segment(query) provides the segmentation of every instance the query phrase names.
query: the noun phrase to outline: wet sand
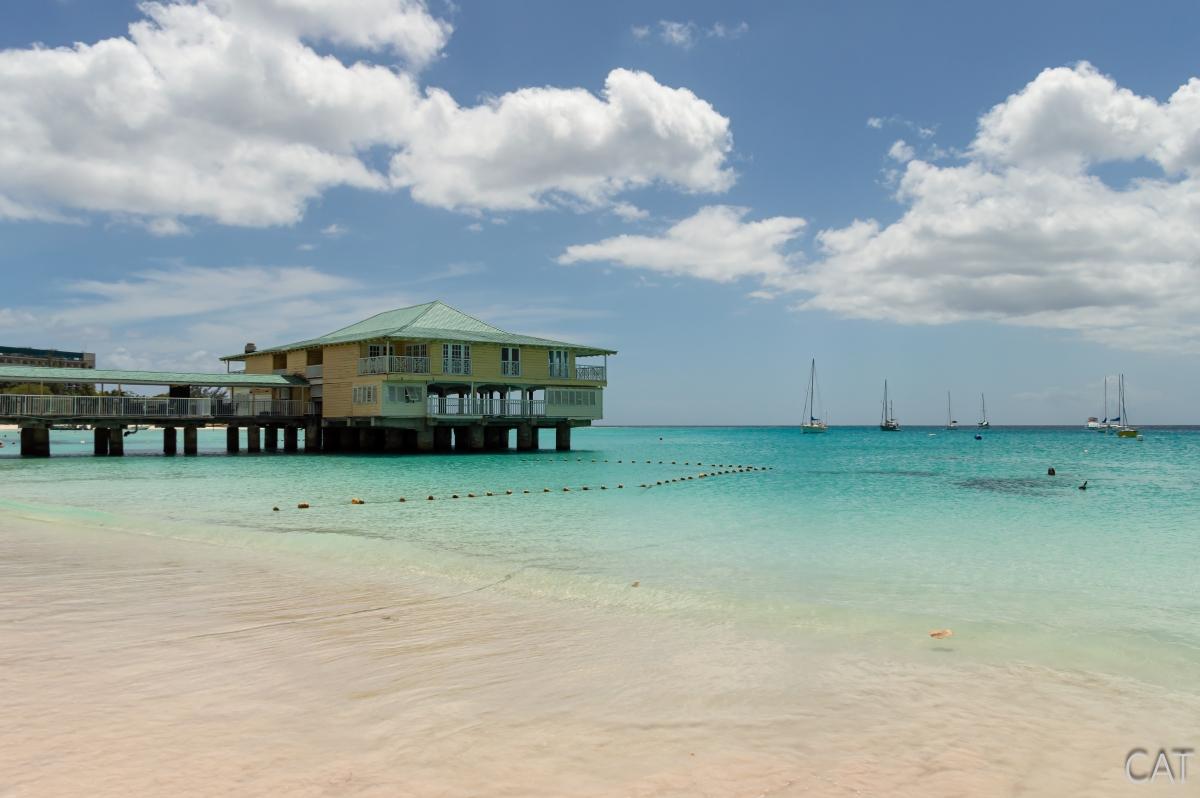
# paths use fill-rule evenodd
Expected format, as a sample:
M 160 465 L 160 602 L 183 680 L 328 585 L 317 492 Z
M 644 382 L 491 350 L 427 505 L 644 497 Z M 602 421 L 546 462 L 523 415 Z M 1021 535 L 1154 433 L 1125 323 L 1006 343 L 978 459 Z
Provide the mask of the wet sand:
M 299 557 L 29 520 L 5 519 L 0 546 L 0 789 L 3 796 L 142 795 L 462 796 L 1137 795 L 1148 789 L 1126 783 L 1122 764 L 1128 749 L 1200 743 L 1200 707 L 1189 693 L 1166 694 L 1135 682 L 1035 668 L 971 665 L 956 661 L 953 638 L 925 662 L 905 661 L 729 628 L 508 596 L 500 586 L 397 581 Z

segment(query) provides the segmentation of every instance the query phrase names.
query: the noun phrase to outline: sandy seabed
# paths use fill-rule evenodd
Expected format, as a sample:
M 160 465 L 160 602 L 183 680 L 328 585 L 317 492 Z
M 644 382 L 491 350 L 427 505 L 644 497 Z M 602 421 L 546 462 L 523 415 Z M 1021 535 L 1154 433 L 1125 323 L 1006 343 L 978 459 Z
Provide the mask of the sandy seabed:
M 10 517 L 0 522 L 0 796 L 259 795 L 340 796 L 572 796 L 1141 795 L 1165 790 L 1126 782 L 1122 763 L 1128 750 L 1200 744 L 1200 708 L 1194 696 L 1089 674 L 959 663 L 946 645 L 944 664 L 904 661 L 664 617 L 517 598 L 493 587 L 391 579 L 303 558 Z

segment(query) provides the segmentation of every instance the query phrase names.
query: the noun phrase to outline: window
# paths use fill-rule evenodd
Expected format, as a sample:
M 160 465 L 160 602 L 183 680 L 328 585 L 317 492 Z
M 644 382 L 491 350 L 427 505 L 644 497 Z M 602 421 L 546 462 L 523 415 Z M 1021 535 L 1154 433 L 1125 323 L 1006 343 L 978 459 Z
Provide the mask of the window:
M 273 369 L 276 370 L 287 369 L 287 353 L 276 353 L 272 355 Z
M 443 344 L 443 372 L 447 374 L 471 374 L 470 344 Z
M 595 407 L 597 404 L 598 392 L 593 390 L 548 389 L 546 393 L 546 404 L 573 407 Z
M 516 347 L 501 347 L 501 360 L 502 374 L 508 376 L 519 376 L 521 372 L 520 367 L 520 349 Z
M 404 349 L 406 357 L 419 357 L 423 358 L 428 357 L 428 345 L 424 343 L 419 344 L 406 344 Z
M 359 385 L 352 388 L 352 402 L 355 404 L 375 404 L 377 399 L 377 385 Z
M 379 357 L 394 354 L 394 346 L 390 344 L 370 344 L 368 347 L 368 357 Z
M 569 358 L 567 350 L 555 349 L 551 349 L 548 354 L 549 356 L 549 376 L 553 378 L 566 378 L 568 375 L 567 370 L 568 368 Z
M 422 389 L 418 386 L 412 386 L 396 385 L 392 384 L 387 386 L 386 396 L 389 403 L 393 403 L 416 404 L 422 401 L 421 397 Z

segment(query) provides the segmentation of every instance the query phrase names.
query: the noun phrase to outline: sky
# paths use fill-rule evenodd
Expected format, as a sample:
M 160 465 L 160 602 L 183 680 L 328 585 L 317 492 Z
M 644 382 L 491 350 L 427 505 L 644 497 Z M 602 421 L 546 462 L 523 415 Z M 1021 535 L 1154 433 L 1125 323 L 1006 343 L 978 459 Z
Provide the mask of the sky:
M 948 390 L 959 422 L 974 422 L 982 392 L 993 424 L 1076 423 L 1101 412 L 1104 377 L 1126 374 L 1129 418 L 1139 424 L 1200 422 L 1200 7 L 1193 4 L 1044 3 L 466 2 L 439 0 L 180 0 L 176 2 L 2 0 L 0 17 L 0 344 L 94 350 L 101 368 L 223 370 L 219 355 L 320 335 L 383 310 L 438 298 L 505 329 L 620 350 L 609 362 L 606 424 L 783 424 L 800 422 L 810 359 L 815 357 L 825 413 L 833 424 L 875 422 L 885 377 L 902 424 L 944 423 Z

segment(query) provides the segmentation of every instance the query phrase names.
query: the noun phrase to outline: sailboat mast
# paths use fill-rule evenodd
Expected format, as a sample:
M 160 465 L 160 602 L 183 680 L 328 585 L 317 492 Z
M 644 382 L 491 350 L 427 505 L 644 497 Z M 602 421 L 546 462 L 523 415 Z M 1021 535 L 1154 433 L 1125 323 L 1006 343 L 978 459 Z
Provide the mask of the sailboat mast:
M 951 398 L 950 391 L 947 391 L 947 424 L 949 425 L 952 421 Z
M 815 395 L 814 391 L 815 379 L 815 357 L 811 360 L 810 371 L 810 385 L 809 394 L 810 398 L 809 417 L 807 423 L 811 423 L 815 415 Z

